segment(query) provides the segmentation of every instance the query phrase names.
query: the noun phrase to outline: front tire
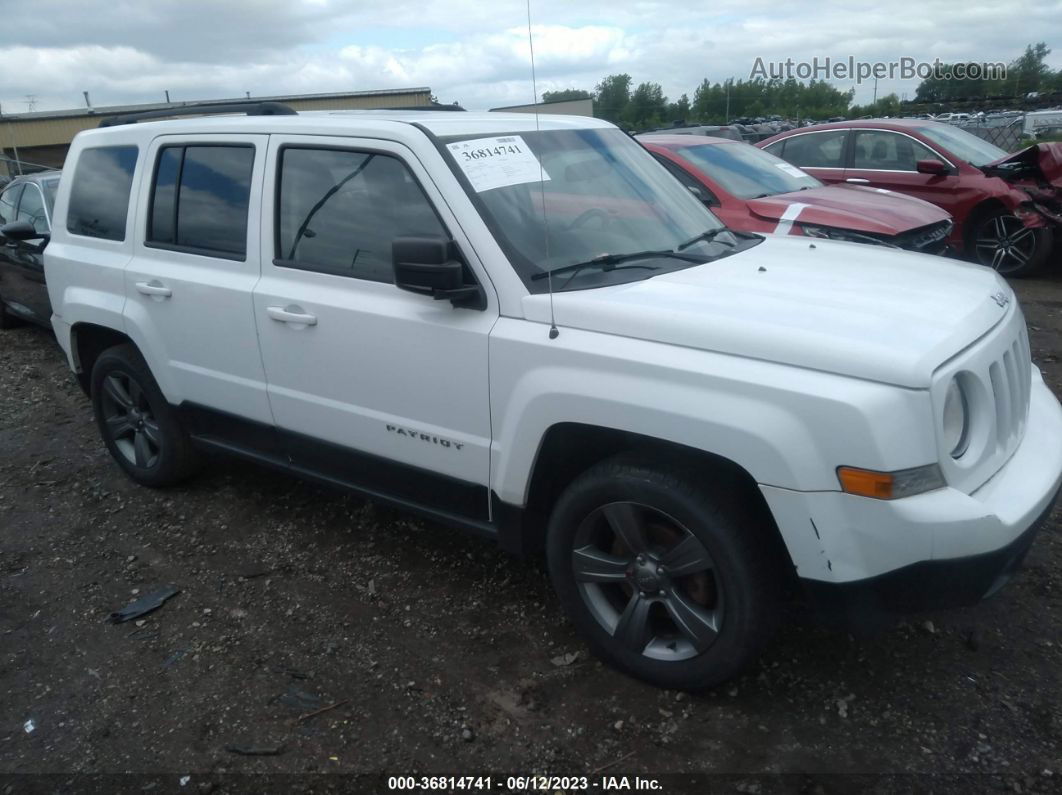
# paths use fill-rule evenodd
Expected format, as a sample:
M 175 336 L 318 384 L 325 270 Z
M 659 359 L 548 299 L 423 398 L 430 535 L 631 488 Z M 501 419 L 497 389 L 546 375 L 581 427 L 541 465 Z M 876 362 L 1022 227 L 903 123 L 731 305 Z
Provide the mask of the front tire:
M 978 218 L 972 227 L 968 244 L 968 253 L 973 260 L 987 267 L 991 267 L 1003 276 L 1020 278 L 1034 275 L 1045 265 L 1053 246 L 1053 234 L 1051 228 L 1026 228 L 1019 218 L 1004 210 L 998 210 Z
M 105 444 L 114 459 L 130 478 L 142 485 L 153 487 L 173 485 L 187 478 L 195 469 L 196 457 L 189 438 L 174 410 L 166 400 L 143 358 L 135 347 L 127 344 L 110 348 L 101 354 L 92 369 L 90 391 L 96 421 Z
M 737 674 L 761 651 L 776 629 L 780 608 L 780 567 L 761 516 L 727 495 L 735 494 L 728 481 L 715 491 L 706 486 L 706 473 L 648 459 L 621 456 L 602 462 L 578 477 L 558 500 L 548 527 L 547 548 L 550 575 L 565 611 L 598 656 L 635 677 L 666 688 L 696 689 L 715 685 Z

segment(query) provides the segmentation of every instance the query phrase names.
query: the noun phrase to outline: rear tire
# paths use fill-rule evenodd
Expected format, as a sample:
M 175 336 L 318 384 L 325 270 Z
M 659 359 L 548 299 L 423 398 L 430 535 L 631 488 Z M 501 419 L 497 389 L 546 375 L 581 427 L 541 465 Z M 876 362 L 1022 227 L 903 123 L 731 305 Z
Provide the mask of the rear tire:
M 105 444 L 114 459 L 130 478 L 143 486 L 158 487 L 173 485 L 187 478 L 196 469 L 197 459 L 189 438 L 175 411 L 166 400 L 139 351 L 131 344 L 111 347 L 99 356 L 92 370 L 90 382 L 90 394 L 97 424 Z
M 548 526 L 547 551 L 550 574 L 563 608 L 597 655 L 631 675 L 666 688 L 695 689 L 717 685 L 741 671 L 765 646 L 777 627 L 780 611 L 782 570 L 762 516 L 733 497 L 734 489 L 724 482 L 714 491 L 705 485 L 705 472 L 660 461 L 623 455 L 599 463 L 578 477 L 559 498 Z
M 1047 261 L 1053 248 L 1053 233 L 1051 229 L 1025 227 L 1017 217 L 1004 210 L 996 210 L 976 218 L 970 229 L 967 244 L 967 254 L 972 260 L 995 270 L 1005 277 L 1023 278 L 1037 274 Z

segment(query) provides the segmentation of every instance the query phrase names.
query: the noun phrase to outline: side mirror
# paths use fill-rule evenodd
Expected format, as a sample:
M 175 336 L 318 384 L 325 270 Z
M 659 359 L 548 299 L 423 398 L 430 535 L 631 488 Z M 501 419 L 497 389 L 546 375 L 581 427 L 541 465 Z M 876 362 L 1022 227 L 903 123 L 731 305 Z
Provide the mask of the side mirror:
M 431 297 L 436 300 L 449 300 L 456 306 L 481 309 L 486 307 L 485 295 L 479 285 L 466 278 L 467 267 L 460 259 L 453 242 L 441 237 L 400 237 L 392 241 L 392 256 L 395 285 L 401 289 Z
M 918 173 L 937 175 L 944 175 L 949 173 L 949 169 L 947 165 L 938 159 L 924 159 L 916 161 L 916 169 Z
M 24 241 L 42 239 L 47 240 L 50 236 L 46 233 L 39 233 L 29 221 L 13 221 L 0 227 L 0 234 L 9 240 L 17 240 Z

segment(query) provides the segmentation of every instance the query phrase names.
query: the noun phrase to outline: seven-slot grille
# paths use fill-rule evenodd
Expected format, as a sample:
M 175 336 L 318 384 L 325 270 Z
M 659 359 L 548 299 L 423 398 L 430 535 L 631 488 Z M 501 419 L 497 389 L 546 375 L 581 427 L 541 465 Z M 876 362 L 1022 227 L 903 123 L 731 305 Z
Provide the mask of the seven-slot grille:
M 996 442 L 999 447 L 1008 449 L 1014 441 L 1022 437 L 1027 417 L 1030 394 L 1031 362 L 1027 334 L 1020 332 L 1009 348 L 1003 351 L 1002 355 L 989 365 L 988 373 L 995 410 L 996 426 Z

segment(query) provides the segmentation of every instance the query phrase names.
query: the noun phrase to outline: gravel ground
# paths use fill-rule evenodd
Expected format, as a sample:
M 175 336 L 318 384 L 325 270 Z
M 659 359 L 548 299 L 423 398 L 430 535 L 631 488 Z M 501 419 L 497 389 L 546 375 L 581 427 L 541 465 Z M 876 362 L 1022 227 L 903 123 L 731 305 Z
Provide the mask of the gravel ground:
M 361 500 L 238 462 L 217 461 L 184 487 L 154 492 L 125 480 L 98 440 L 87 399 L 78 390 L 53 339 L 41 329 L 0 331 L 0 792 L 153 789 L 163 792 L 348 788 L 387 790 L 380 773 L 487 775 L 525 774 L 590 775 L 591 791 L 607 776 L 662 775 L 663 791 L 829 792 L 865 789 L 880 791 L 947 790 L 1062 791 L 1062 600 L 1060 511 L 1035 543 L 1022 574 L 996 597 L 974 608 L 918 616 L 872 637 L 860 638 L 805 625 L 789 627 L 752 671 L 714 692 L 692 695 L 653 689 L 592 660 L 559 611 L 540 562 L 511 559 L 488 543 Z M 1057 394 L 1062 395 L 1062 271 L 1047 279 L 1015 283 L 1029 321 L 1034 359 Z M 108 613 L 164 584 L 181 592 L 143 621 L 109 625 Z M 149 774 L 155 778 L 28 777 L 28 773 Z M 317 776 L 240 778 L 244 774 L 366 773 L 363 779 Z M 695 782 L 676 774 L 714 774 Z M 232 748 L 275 754 L 240 755 Z

